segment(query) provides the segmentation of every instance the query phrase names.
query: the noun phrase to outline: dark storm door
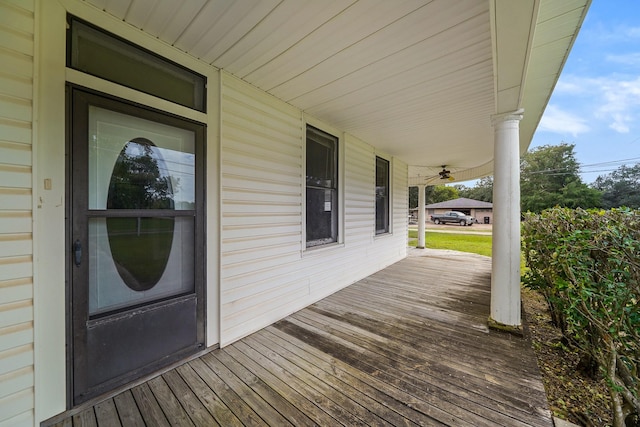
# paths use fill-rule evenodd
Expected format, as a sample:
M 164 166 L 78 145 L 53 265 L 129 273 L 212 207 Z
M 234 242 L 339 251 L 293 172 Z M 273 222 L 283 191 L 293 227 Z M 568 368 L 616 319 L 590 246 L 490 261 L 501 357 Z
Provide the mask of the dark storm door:
M 72 359 L 72 404 L 76 405 L 202 349 L 204 338 L 203 307 L 203 174 L 204 126 L 196 123 L 69 86 L 70 118 L 70 220 L 69 253 Z

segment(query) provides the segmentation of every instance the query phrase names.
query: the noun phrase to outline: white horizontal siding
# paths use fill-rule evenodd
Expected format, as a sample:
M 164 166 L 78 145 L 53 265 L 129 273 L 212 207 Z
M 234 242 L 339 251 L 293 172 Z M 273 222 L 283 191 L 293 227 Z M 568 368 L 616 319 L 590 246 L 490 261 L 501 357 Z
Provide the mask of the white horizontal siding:
M 408 213 L 407 209 L 408 203 L 408 191 L 409 187 L 408 180 L 408 167 L 405 163 L 394 161 L 392 165 L 392 180 L 393 184 L 392 189 L 394 202 L 392 207 L 393 213 L 393 225 L 394 229 L 406 230 L 408 223 Z
M 16 0 L 8 2 L 0 2 L 0 63 L 4 65 L 0 69 L 0 426 L 33 425 L 34 397 L 33 334 L 32 184 L 33 69 L 34 65 L 34 2 L 30 0 Z
M 385 251 L 379 262 L 381 266 L 386 266 L 396 261 L 396 256 L 405 257 L 407 248 L 408 216 L 408 164 L 394 159 L 391 163 L 392 196 L 391 213 L 391 226 L 394 238 L 394 243 L 393 250 Z M 397 255 L 392 252 L 397 250 Z
M 375 156 L 373 148 L 361 141 L 347 135 L 345 139 L 345 231 L 345 239 L 352 245 L 362 242 L 364 244 L 370 244 L 375 233 Z
M 403 220 L 393 224 L 394 233 L 381 237 L 375 237 L 375 151 L 373 147 L 349 135 L 341 136 L 344 170 L 339 179 L 342 195 L 340 208 L 344 235 L 340 244 L 332 247 L 305 251 L 303 247 L 304 225 L 304 160 L 305 130 L 301 111 L 223 72 L 221 99 L 221 164 L 219 173 L 221 178 L 221 345 L 225 345 L 275 321 L 402 258 L 406 253 L 407 169 L 401 162 L 394 170 L 398 177 L 396 186 L 406 186 L 392 190 L 400 195 L 393 206 Z
M 3 417 L 3 424 L 13 427 L 17 425 L 15 422 L 19 420 L 25 424 L 21 425 L 33 425 L 32 417 L 29 416 L 29 412 L 33 410 L 34 402 L 33 392 L 29 389 L 25 389 L 7 396 L 6 398 L 0 399 L 0 413 Z
M 300 259 L 302 200 L 302 148 L 301 141 L 302 117 L 299 111 L 224 73 L 222 77 L 221 142 L 221 315 L 222 337 L 238 335 L 232 331 L 250 328 L 247 324 L 256 322 L 255 318 L 271 308 L 289 304 L 300 292 L 300 282 L 280 275 L 281 268 Z

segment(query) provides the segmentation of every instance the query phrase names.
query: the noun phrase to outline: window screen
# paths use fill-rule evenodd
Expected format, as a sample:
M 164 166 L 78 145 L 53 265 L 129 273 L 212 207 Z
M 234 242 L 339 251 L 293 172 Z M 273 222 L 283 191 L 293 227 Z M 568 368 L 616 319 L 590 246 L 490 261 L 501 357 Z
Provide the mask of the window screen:
M 337 180 L 338 158 L 337 152 L 339 139 L 308 125 L 306 144 L 306 244 L 308 248 L 337 242 L 338 226 L 338 203 Z
M 376 228 L 376 234 L 389 233 L 389 161 L 376 156 Z

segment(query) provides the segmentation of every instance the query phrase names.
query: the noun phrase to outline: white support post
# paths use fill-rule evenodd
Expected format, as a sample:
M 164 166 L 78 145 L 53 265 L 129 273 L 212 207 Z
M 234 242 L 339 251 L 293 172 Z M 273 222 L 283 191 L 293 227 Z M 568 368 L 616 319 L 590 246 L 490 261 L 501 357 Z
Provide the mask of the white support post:
M 520 266 L 520 209 L 519 122 L 523 116 L 523 110 L 493 116 L 494 138 L 493 235 L 492 260 L 491 305 L 490 326 L 518 331 L 521 325 Z
M 418 207 L 417 205 L 418 213 L 418 239 L 417 248 L 421 249 L 425 248 L 425 191 L 425 185 L 418 185 Z

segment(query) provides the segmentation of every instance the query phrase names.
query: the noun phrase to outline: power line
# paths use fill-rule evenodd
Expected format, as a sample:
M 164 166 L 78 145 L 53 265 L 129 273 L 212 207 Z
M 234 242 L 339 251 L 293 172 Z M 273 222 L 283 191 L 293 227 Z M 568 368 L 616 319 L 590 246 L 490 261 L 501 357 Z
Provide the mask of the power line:
M 606 172 L 612 172 L 618 170 L 618 168 L 613 168 L 615 169 L 605 169 L 589 171 L 578 171 L 575 173 L 579 174 L 595 173 Z M 544 173 L 544 175 L 549 176 L 554 176 L 573 175 L 574 173 L 575 172 L 567 172 L 557 171 L 559 172 L 548 173 Z
M 583 165 L 579 165 L 579 170 L 575 172 L 566 170 L 568 169 L 566 168 L 548 169 L 544 170 L 527 172 L 531 175 L 542 174 L 549 176 L 553 176 L 570 175 L 576 173 L 580 174 L 606 172 L 611 172 L 620 168 L 618 167 L 611 169 L 585 170 L 583 168 L 587 168 L 609 166 L 613 166 L 615 165 L 622 166 L 629 162 L 634 161 L 640 162 L 640 157 L 633 157 L 635 158 L 622 159 Z
M 640 161 L 640 157 L 635 157 L 637 158 L 632 158 L 626 159 L 616 160 L 605 162 L 589 164 L 585 165 L 581 165 L 581 167 L 590 167 L 603 166 L 617 164 L 623 164 L 627 162 L 636 161 Z

